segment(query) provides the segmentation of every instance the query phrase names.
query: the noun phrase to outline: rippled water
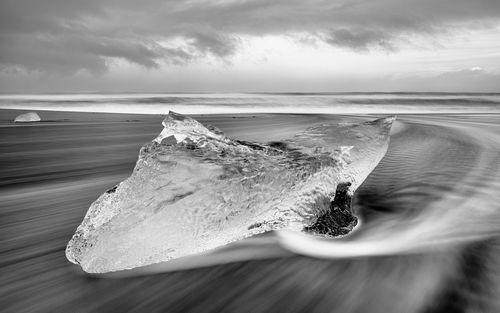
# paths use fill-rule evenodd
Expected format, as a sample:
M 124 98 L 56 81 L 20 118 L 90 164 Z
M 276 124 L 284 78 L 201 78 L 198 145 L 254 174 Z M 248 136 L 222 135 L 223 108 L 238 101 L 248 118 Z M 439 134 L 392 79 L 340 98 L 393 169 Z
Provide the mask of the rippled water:
M 235 246 L 209 257 L 186 261 L 187 268 L 230 261 L 234 263 L 171 273 L 169 266 L 145 268 L 129 275 L 155 274 L 128 278 L 92 278 L 83 275 L 64 258 L 64 247 L 92 201 L 102 192 L 129 175 L 140 146 L 159 132 L 159 117 L 116 117 L 90 122 L 78 114 L 79 122 L 49 122 L 36 126 L 13 126 L 7 122 L 16 114 L 3 112 L 0 145 L 1 177 L 0 181 L 2 206 L 0 222 L 2 294 L 0 306 L 9 312 L 37 312 L 180 311 L 243 311 L 248 307 L 254 311 L 367 312 L 500 312 L 500 209 L 499 205 L 500 155 L 500 116 L 496 114 L 440 115 L 400 115 L 394 127 L 388 152 L 354 196 L 354 209 L 362 222 L 350 237 L 334 241 L 287 233 L 279 233 Z M 212 118 L 211 123 L 233 136 L 249 140 L 275 139 L 286 134 L 272 132 L 278 129 L 293 133 L 300 127 L 327 120 L 364 119 L 356 117 L 280 116 Z M 249 258 L 262 258 L 271 256 L 275 259 L 240 262 Z

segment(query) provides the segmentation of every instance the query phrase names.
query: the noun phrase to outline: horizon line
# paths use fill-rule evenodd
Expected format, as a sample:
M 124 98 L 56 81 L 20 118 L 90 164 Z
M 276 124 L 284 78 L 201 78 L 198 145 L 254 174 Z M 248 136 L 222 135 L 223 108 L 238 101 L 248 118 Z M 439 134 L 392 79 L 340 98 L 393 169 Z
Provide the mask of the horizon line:
M 453 95 L 500 95 L 500 91 L 490 92 L 482 92 L 466 91 L 462 92 L 440 91 L 332 91 L 334 92 L 326 91 L 311 92 L 301 91 L 294 92 L 276 91 L 230 91 L 232 92 L 224 91 L 68 91 L 46 92 L 12 92 L 0 91 L 0 95 L 58 95 L 81 94 L 257 94 L 280 95 L 328 95 L 377 94 L 427 94 L 444 95 L 448 94 Z

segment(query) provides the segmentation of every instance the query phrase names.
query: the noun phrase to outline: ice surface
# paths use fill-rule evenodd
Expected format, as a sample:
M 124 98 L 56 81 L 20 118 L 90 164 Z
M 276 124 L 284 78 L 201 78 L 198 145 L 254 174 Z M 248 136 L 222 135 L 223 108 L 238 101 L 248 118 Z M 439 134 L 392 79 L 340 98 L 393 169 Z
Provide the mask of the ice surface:
M 39 115 L 35 112 L 28 112 L 30 113 L 25 113 L 20 115 L 15 118 L 14 122 L 36 122 L 41 121 L 41 119 Z
M 333 236 L 346 233 L 356 224 L 356 218 L 351 215 L 349 201 L 352 194 L 385 154 L 389 140 L 389 133 L 394 117 L 358 124 L 322 125 L 310 128 L 288 140 L 266 144 L 239 141 L 228 138 L 217 128 L 203 125 L 195 120 L 171 111 L 163 122 L 164 129 L 158 137 L 141 148 L 138 161 L 131 176 L 99 197 L 91 206 L 67 247 L 66 254 L 69 261 L 80 264 L 86 272 L 100 273 L 132 268 L 200 253 L 264 232 L 283 229 L 315 233 L 322 236 Z

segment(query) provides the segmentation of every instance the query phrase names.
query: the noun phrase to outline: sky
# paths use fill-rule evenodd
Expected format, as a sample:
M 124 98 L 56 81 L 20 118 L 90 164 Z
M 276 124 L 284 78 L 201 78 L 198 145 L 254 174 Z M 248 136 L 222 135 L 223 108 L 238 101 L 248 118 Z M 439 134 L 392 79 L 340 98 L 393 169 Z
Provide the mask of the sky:
M 0 0 L 0 92 L 249 92 L 424 91 L 475 92 L 500 92 L 500 0 L 279 0 L 209 0 Z

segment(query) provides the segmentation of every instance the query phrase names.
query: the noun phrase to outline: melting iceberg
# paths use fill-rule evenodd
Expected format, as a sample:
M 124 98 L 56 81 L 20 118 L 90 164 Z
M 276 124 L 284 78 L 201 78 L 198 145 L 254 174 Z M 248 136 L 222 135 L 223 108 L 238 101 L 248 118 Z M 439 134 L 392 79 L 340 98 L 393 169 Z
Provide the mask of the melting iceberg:
M 20 115 L 15 118 L 14 122 L 36 122 L 41 121 L 41 119 L 39 115 L 35 112 L 28 112 L 30 113 L 25 113 Z
M 164 129 L 154 140 L 141 148 L 139 158 L 131 176 L 99 197 L 91 206 L 66 249 L 66 256 L 72 262 L 80 265 L 87 272 L 100 273 L 133 268 L 205 252 L 254 235 L 274 230 L 288 230 L 313 233 L 319 236 L 333 237 L 346 234 L 356 225 L 357 220 L 350 210 L 350 200 L 354 191 L 375 167 L 387 150 L 390 130 L 394 116 L 360 124 L 321 125 L 310 128 L 288 140 L 264 144 L 230 139 L 215 127 L 205 126 L 193 119 L 170 111 L 163 123 Z

